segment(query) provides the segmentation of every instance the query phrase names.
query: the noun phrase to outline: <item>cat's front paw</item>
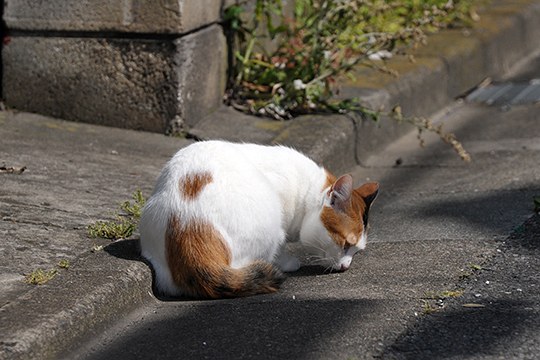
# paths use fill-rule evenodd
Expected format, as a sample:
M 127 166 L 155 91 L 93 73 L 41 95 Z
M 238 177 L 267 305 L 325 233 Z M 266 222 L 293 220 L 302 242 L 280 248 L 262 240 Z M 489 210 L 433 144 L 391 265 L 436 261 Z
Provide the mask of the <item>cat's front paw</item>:
M 292 256 L 288 255 L 284 256 L 283 255 L 279 257 L 276 265 L 280 268 L 281 271 L 286 272 L 294 272 L 298 270 L 301 266 L 301 262 L 296 258 Z

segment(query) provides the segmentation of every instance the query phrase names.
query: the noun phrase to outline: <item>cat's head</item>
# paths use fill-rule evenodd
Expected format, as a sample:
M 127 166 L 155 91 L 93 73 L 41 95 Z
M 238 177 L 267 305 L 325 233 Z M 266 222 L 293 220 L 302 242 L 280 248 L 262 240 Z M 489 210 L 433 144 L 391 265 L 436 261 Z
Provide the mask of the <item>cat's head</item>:
M 353 188 L 353 176 L 346 174 L 337 179 L 329 175 L 328 186 L 324 189 L 322 205 L 317 214 L 311 217 L 302 229 L 300 239 L 317 258 L 316 262 L 326 267 L 330 267 L 335 270 L 342 271 L 346 270 L 350 267 L 353 256 L 360 250 L 365 248 L 367 239 L 367 229 L 369 209 L 379 190 L 379 185 L 375 182 L 367 183 L 357 188 Z

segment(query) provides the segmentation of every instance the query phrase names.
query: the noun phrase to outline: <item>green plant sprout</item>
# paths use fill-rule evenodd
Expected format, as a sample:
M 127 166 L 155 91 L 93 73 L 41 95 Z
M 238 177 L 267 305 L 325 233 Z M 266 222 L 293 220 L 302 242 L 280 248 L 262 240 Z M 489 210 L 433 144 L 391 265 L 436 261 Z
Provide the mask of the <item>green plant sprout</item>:
M 108 221 L 97 221 L 87 227 L 88 235 L 93 238 L 102 238 L 114 240 L 129 238 L 133 233 L 137 227 L 141 214 L 142 209 L 146 201 L 140 190 L 138 190 L 132 194 L 133 202 L 127 201 L 123 202 L 120 206 L 120 214 L 116 215 L 114 220 Z
M 40 268 L 38 268 L 30 273 L 25 275 L 25 281 L 27 284 L 36 285 L 42 285 L 46 283 L 55 277 L 58 273 L 56 269 L 44 270 Z
M 57 265 L 60 268 L 64 269 L 68 269 L 70 266 L 70 264 L 68 260 L 64 259 L 63 259 L 59 261 Z

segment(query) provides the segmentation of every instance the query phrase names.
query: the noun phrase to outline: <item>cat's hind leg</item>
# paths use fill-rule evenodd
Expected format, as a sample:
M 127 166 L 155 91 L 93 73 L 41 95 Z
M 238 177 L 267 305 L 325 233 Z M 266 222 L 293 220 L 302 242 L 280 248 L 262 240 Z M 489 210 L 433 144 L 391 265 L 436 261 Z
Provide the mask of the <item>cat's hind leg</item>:
M 295 257 L 290 254 L 286 251 L 285 247 L 283 245 L 274 261 L 274 264 L 279 267 L 281 271 L 286 272 L 294 272 L 298 270 L 301 266 L 301 262 Z

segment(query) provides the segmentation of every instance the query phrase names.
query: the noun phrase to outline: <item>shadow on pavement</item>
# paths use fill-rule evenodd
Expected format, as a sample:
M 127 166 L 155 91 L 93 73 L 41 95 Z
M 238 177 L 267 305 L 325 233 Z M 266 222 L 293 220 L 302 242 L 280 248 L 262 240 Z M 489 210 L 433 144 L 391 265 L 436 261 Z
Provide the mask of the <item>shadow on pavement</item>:
M 113 242 L 105 247 L 104 250 L 109 254 L 118 258 L 135 261 L 139 261 L 147 263 L 144 259 L 140 254 L 139 239 L 127 239 Z
M 532 358 L 537 356 L 538 336 L 540 329 L 540 295 L 537 289 L 540 271 L 540 214 L 536 214 L 515 230 L 500 246 L 501 252 L 487 264 L 488 268 L 471 278 L 462 282 L 466 290 L 464 296 L 449 302 L 447 308 L 429 315 L 423 316 L 420 321 L 406 331 L 391 345 L 386 348 L 382 358 L 421 359 L 468 358 L 475 356 L 489 356 L 511 358 Z M 468 307 L 472 304 L 479 305 L 478 307 Z
M 401 359 L 431 359 L 462 358 L 480 355 L 490 355 L 499 356 L 506 353 L 505 348 L 510 348 L 509 343 L 519 338 L 522 331 L 531 326 L 531 313 L 527 302 L 507 300 L 498 300 L 483 308 L 456 308 L 427 316 L 399 338 L 386 352 L 386 356 L 393 358 L 388 353 L 392 354 Z
M 533 209 L 533 204 L 532 197 L 535 191 L 540 192 L 540 187 L 532 183 L 526 188 L 507 190 L 502 190 L 483 193 L 467 199 L 462 197 L 458 198 L 440 199 L 425 205 L 418 210 L 417 216 L 421 219 L 434 218 L 439 220 L 442 224 L 450 219 L 452 221 L 471 228 L 480 229 L 487 234 L 492 233 L 496 234 L 498 233 L 507 234 L 524 219 L 524 217 L 531 213 Z M 538 190 L 534 190 L 535 186 Z
M 112 359 L 119 358 L 142 359 L 152 358 L 169 359 L 189 358 L 208 359 L 264 359 L 273 358 L 306 359 L 330 353 L 332 349 L 325 348 L 329 338 L 342 336 L 347 330 L 350 314 L 355 314 L 355 321 L 362 321 L 378 308 L 377 301 L 361 299 L 340 300 L 336 299 L 320 300 L 286 301 L 265 300 L 258 296 L 259 303 L 250 299 L 222 300 L 180 305 L 168 304 L 174 307 L 175 316 L 162 316 L 150 322 L 146 322 L 144 327 L 137 326 L 129 333 L 110 344 L 104 351 L 88 359 Z

